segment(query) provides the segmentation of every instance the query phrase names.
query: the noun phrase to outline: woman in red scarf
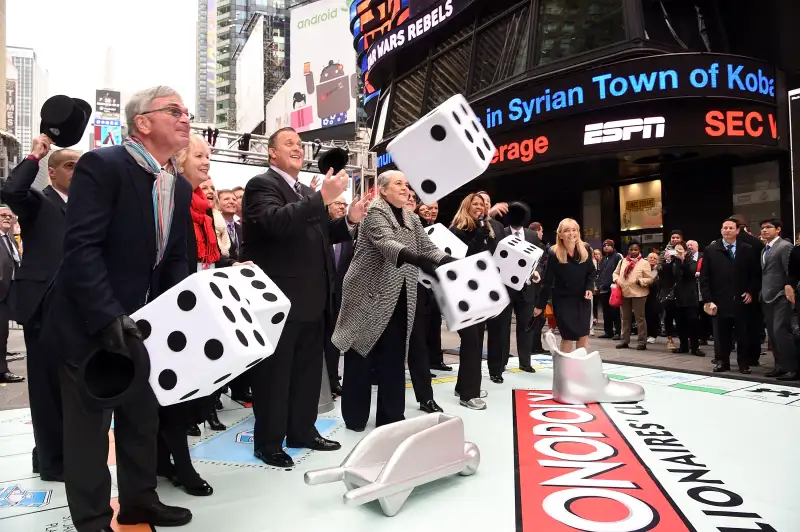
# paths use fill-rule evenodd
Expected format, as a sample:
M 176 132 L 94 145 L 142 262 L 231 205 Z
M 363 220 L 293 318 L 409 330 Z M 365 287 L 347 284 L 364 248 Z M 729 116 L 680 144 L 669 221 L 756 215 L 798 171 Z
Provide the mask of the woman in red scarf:
M 617 345 L 618 349 L 628 348 L 629 344 L 632 326 L 632 315 L 635 315 L 637 325 L 638 339 L 637 350 L 646 350 L 647 330 L 645 316 L 645 309 L 649 286 L 653 281 L 650 264 L 642 258 L 640 242 L 634 240 L 629 243 L 627 257 L 619 262 L 613 276 L 613 280 L 618 286 L 622 292 L 623 299 L 622 310 L 622 335 L 621 342 Z

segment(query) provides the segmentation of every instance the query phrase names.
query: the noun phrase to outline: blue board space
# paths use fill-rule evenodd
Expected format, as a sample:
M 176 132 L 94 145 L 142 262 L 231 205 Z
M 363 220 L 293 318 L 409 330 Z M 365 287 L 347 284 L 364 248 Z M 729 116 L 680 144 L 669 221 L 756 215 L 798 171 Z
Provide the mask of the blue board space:
M 253 439 L 254 417 L 250 416 L 246 419 L 209 439 L 198 443 L 190 449 L 192 459 L 263 465 L 263 463 L 253 455 Z M 322 437 L 327 437 L 336 427 L 338 423 L 336 419 L 320 418 L 316 422 L 315 426 Z M 304 449 L 285 448 L 285 452 L 295 460 L 308 450 Z

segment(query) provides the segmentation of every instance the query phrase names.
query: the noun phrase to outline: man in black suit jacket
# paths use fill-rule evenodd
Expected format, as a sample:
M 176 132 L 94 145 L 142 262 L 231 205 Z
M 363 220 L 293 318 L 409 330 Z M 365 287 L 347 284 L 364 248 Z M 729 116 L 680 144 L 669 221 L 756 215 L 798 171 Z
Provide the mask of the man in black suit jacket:
M 229 253 L 229 257 L 238 262 L 241 253 L 242 233 L 241 224 L 235 221 L 236 214 L 239 208 L 236 196 L 233 190 L 221 190 L 217 193 L 221 212 L 226 224 L 226 230 L 231 243 Z
M 155 527 L 184 525 L 192 519 L 189 510 L 162 505 L 156 493 L 156 448 L 158 424 L 158 403 L 150 386 L 143 386 L 112 411 L 89 403 L 81 387 L 78 367 L 99 347 L 106 351 L 128 356 L 129 337 L 141 338 L 141 333 L 129 316 L 159 294 L 162 287 L 172 287 L 188 275 L 186 246 L 191 187 L 183 177 L 164 170 L 174 155 L 188 144 L 190 128 L 189 114 L 177 92 L 163 85 L 135 94 L 126 107 L 126 116 L 131 137 L 121 146 L 103 148 L 83 155 L 75 168 L 66 215 L 62 263 L 43 304 L 42 352 L 60 354 L 59 367 L 64 419 L 64 474 L 71 517 L 78 532 L 110 531 L 113 512 L 109 505 L 111 484 L 107 463 L 111 417 L 114 412 L 120 508 L 117 520 L 120 524 L 147 523 Z M 153 213 L 156 208 L 162 215 L 157 219 Z
M 700 274 L 700 288 L 704 303 L 704 310 L 713 317 L 715 360 L 714 372 L 722 372 L 730 370 L 730 354 L 732 350 L 735 328 L 739 373 L 750 374 L 750 360 L 748 356 L 753 333 L 749 325 L 749 306 L 758 304 L 758 298 L 761 288 L 761 277 L 759 256 L 747 242 L 737 240 L 738 227 L 734 218 L 723 221 L 722 230 L 722 239 L 711 244 L 706 249 Z
M 45 134 L 33 140 L 31 154 L 15 168 L 0 194 L 2 201 L 8 204 L 17 216 L 25 242 L 25 253 L 14 283 L 17 321 L 23 325 L 26 348 L 30 407 L 36 446 L 33 451 L 34 472 L 38 472 L 43 480 L 63 480 L 63 439 L 61 399 L 57 365 L 52 362 L 52 356 L 41 352 L 37 347 L 41 326 L 40 304 L 61 263 L 67 197 L 75 165 L 80 155 L 77 151 L 66 149 L 55 151 L 48 157 L 48 170 L 51 183 L 42 192 L 31 188 L 39 169 L 39 161 L 49 153 L 51 141 Z
M 25 379 L 10 372 L 7 363 L 7 343 L 9 332 L 9 320 L 13 319 L 14 304 L 13 299 L 13 283 L 16 271 L 19 265 L 20 253 L 13 232 L 14 222 L 14 213 L 6 205 L 0 205 L 0 250 L 0 383 L 19 383 Z
M 299 135 L 291 128 L 282 128 L 270 137 L 268 145 L 271 165 L 269 171 L 248 181 L 243 199 L 243 259 L 253 261 L 270 277 L 291 301 L 291 310 L 274 354 L 254 367 L 251 376 L 255 419 L 254 436 L 254 455 L 266 463 L 276 467 L 292 467 L 295 463 L 283 450 L 284 436 L 288 446 L 330 451 L 339 449 L 341 445 L 321 437 L 314 427 L 322 375 L 325 315 L 331 311 L 335 272 L 330 245 L 351 239 L 350 229 L 364 217 L 363 201 L 355 202 L 346 217 L 333 221 L 329 220 L 327 208 L 346 189 L 348 178 L 343 171 L 335 176 L 329 171 L 319 191 L 315 192 L 297 181 L 305 153 Z
M 748 324 L 751 335 L 751 341 L 748 348 L 748 354 L 747 359 L 750 366 L 760 366 L 760 357 L 762 352 L 761 345 L 765 338 L 766 334 L 764 326 L 764 315 L 760 304 L 748 305 Z M 736 222 L 739 229 L 737 240 L 748 244 L 752 247 L 758 257 L 760 257 L 764 250 L 764 243 L 758 238 L 750 233 L 749 222 L 746 216 L 739 214 L 735 214 L 730 218 Z M 758 260 L 759 270 L 761 269 L 761 262 Z

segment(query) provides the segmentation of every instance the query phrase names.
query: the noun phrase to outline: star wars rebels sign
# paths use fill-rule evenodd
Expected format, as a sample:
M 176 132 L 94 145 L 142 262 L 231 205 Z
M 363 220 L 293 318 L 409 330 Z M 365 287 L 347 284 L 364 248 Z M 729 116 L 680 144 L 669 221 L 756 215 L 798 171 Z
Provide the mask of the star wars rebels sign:
M 751 501 L 746 501 L 722 481 L 723 471 L 712 471 L 681 442 L 679 435 L 655 420 L 644 406 L 629 404 L 607 405 L 567 405 L 554 402 L 550 390 L 514 390 L 517 511 L 517 532 L 690 532 L 701 531 L 742 532 L 750 530 L 775 531 L 754 509 Z

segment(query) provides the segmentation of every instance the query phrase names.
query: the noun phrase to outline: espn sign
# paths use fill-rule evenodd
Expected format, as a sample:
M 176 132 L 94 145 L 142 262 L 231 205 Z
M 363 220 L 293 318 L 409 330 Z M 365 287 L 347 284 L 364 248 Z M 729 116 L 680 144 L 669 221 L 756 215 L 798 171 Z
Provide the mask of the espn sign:
M 641 134 L 642 139 L 656 138 L 660 138 L 664 137 L 665 131 L 665 117 L 650 117 L 648 118 L 643 118 L 614 121 L 603 123 L 590 124 L 585 126 L 584 145 L 618 142 L 631 140 L 633 134 Z

